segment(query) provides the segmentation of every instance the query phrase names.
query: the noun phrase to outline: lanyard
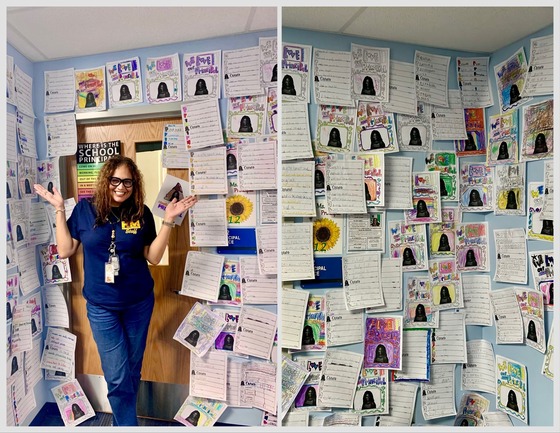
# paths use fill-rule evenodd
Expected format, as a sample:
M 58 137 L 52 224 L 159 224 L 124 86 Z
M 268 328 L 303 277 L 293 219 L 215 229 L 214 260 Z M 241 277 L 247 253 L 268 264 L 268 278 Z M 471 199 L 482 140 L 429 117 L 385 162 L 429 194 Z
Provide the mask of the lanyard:
M 114 275 L 118 276 L 120 267 L 119 258 L 116 252 L 116 225 L 120 220 L 118 217 L 116 222 L 112 224 L 111 239 L 110 244 L 108 249 L 109 253 L 109 258 L 107 263 L 111 265 L 113 269 Z

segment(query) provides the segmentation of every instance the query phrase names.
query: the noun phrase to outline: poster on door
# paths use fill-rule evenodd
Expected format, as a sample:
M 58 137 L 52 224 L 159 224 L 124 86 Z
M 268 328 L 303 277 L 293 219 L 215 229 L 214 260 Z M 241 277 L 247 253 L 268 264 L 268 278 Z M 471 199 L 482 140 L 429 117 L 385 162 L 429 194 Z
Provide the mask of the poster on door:
M 78 194 L 78 202 L 83 198 L 89 198 L 93 197 L 98 175 L 104 163 L 110 158 L 121 153 L 121 140 L 116 141 L 89 143 L 77 143 L 77 172 Z

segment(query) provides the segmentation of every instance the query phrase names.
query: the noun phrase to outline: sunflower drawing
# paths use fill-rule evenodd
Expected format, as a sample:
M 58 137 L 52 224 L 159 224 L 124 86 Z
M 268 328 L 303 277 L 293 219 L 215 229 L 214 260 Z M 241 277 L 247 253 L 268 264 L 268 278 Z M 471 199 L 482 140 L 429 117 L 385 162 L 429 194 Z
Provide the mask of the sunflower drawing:
M 313 226 L 314 236 L 314 251 L 328 251 L 332 249 L 336 244 L 340 236 L 340 229 L 338 225 L 332 220 L 325 218 L 320 218 L 315 221 Z
M 234 195 L 226 198 L 226 205 L 227 211 L 228 223 L 233 224 L 238 224 L 243 222 L 247 220 L 251 215 L 253 211 L 253 204 L 247 197 L 240 195 Z

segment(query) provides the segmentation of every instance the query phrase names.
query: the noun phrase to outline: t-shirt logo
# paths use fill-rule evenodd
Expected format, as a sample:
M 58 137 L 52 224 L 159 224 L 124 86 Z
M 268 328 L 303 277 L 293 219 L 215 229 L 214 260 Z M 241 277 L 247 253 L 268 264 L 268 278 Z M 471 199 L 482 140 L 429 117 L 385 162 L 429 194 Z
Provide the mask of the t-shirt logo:
M 122 225 L 121 227 L 123 231 L 127 234 L 137 234 L 137 230 L 141 228 L 140 223 L 140 221 L 128 222 L 122 221 Z

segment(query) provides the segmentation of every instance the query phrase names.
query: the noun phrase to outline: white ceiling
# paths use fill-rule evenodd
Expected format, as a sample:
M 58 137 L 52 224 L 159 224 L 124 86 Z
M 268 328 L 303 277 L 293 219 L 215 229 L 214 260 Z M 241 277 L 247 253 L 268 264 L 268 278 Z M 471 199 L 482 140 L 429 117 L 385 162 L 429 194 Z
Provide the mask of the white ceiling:
M 368 38 L 463 51 L 491 53 L 550 25 L 553 21 L 553 7 L 355 7 L 351 8 L 333 7 L 320 8 L 302 7 L 283 7 L 282 12 L 282 26 L 359 36 Z
M 7 7 L 7 41 L 32 62 L 37 62 L 132 49 L 273 29 L 277 27 L 277 7 L 57 7 Z M 370 38 L 464 51 L 491 53 L 553 23 L 553 7 L 311 7 L 282 7 L 283 26 L 360 36 Z
M 128 50 L 265 30 L 277 28 L 277 8 L 272 7 L 79 7 L 7 7 L 7 42 L 32 62 L 38 62 L 110 52 Z

